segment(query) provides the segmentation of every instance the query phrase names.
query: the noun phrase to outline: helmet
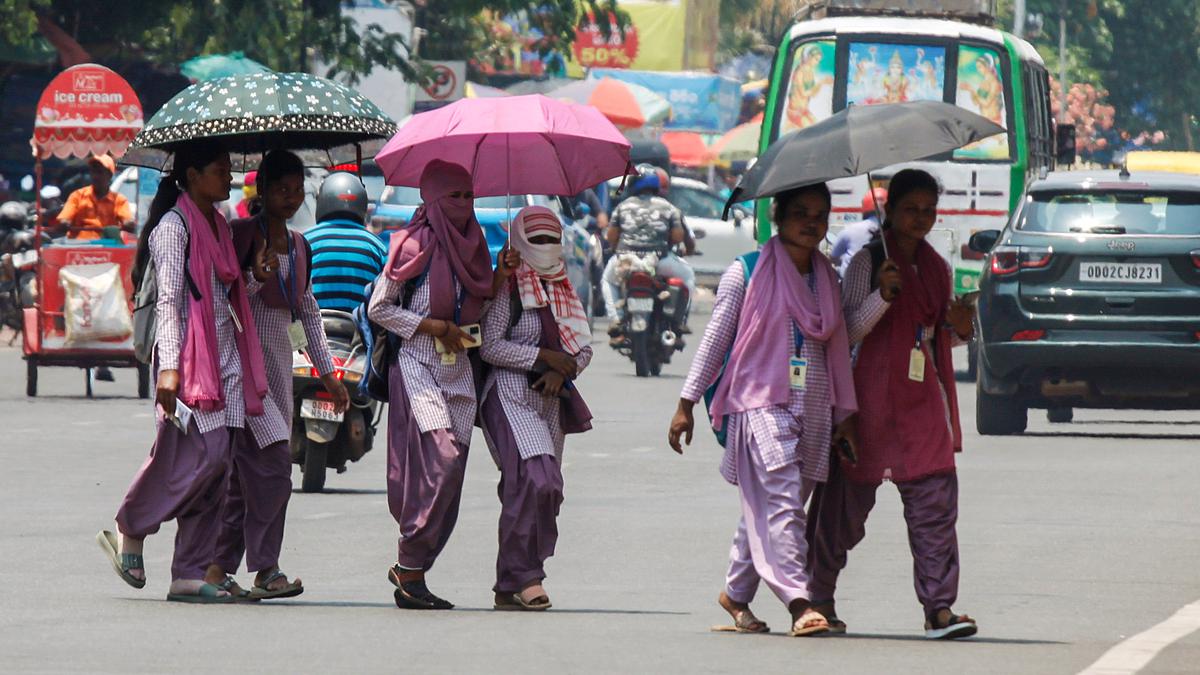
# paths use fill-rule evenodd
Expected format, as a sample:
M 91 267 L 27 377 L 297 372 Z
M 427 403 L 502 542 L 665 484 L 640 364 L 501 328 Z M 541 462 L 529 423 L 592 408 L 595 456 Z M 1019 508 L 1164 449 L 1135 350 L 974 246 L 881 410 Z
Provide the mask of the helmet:
M 882 210 L 888 199 L 888 193 L 886 189 L 881 187 L 874 187 L 864 197 L 861 204 L 861 212 L 866 215 L 870 215 L 875 214 Z
M 661 167 L 655 167 L 659 180 L 659 195 L 665 197 L 669 194 L 670 188 L 670 176 L 666 170 Z
M 0 226 L 11 229 L 19 229 L 23 227 L 27 219 L 27 209 L 25 205 L 20 202 L 14 201 L 9 201 L 0 206 Z
M 654 165 L 648 164 L 640 164 L 635 167 L 638 176 L 634 181 L 631 187 L 631 194 L 637 195 L 646 191 L 654 191 L 657 195 L 661 190 L 661 179 L 659 173 L 660 169 Z
M 342 172 L 335 172 L 326 177 L 321 186 L 316 201 L 316 220 L 320 222 L 338 217 L 348 218 L 361 224 L 365 224 L 368 207 L 368 198 L 365 187 L 359 178 L 353 174 Z

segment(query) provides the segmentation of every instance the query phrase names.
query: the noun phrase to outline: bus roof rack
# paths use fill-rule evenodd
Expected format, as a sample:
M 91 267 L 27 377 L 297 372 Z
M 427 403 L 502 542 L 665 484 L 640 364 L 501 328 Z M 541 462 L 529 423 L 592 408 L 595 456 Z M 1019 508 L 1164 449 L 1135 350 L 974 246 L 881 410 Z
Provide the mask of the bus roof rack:
M 992 27 L 995 23 L 996 11 L 996 0 L 806 0 L 794 16 L 797 21 L 843 16 L 880 16 L 948 19 Z

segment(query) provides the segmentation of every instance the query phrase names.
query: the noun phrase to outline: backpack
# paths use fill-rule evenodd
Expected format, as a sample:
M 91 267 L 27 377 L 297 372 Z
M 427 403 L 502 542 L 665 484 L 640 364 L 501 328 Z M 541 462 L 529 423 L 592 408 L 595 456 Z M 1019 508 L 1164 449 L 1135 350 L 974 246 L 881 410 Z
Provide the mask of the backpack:
M 157 340 L 157 314 L 156 305 L 158 297 L 158 287 L 154 262 L 152 256 L 147 256 L 146 267 L 134 296 L 133 322 L 134 326 L 133 337 L 135 358 L 141 363 L 152 364 Z M 190 254 L 190 235 L 185 243 L 184 262 L 184 280 L 193 299 L 200 300 L 202 296 L 200 291 L 191 276 L 187 265 Z M 186 221 L 179 209 L 172 208 L 169 212 L 177 213 L 186 230 Z
M 359 382 L 357 391 L 360 397 L 369 397 L 380 402 L 389 402 L 389 369 L 395 363 L 401 339 L 369 318 L 368 310 L 378 279 L 369 283 L 364 289 L 365 295 L 364 301 L 351 312 L 352 316 L 362 338 L 366 351 L 365 356 L 367 367 L 363 377 Z M 427 265 L 426 269 L 418 276 L 405 282 L 401 297 L 400 306 L 407 310 L 416 291 L 426 280 L 429 270 Z
M 725 369 L 732 351 L 732 344 L 724 357 L 721 368 L 712 384 L 706 389 L 703 399 L 711 421 L 714 422 L 711 411 L 712 401 L 725 373 Z M 737 260 L 742 261 L 744 272 L 744 283 L 747 289 L 753 272 L 760 256 L 760 251 L 754 251 L 738 256 Z M 712 425 L 714 433 L 719 444 L 724 448 L 727 437 L 727 419 L 723 416 L 719 427 Z

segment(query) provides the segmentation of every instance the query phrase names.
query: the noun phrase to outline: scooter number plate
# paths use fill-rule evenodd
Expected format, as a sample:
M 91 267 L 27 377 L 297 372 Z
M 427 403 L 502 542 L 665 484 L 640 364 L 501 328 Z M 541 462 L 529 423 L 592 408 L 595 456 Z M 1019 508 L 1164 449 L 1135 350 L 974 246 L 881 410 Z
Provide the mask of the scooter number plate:
M 306 399 L 302 401 L 300 413 L 303 418 L 322 420 L 326 421 L 339 422 L 343 420 L 344 414 L 336 411 L 333 401 L 327 401 Z
M 626 302 L 627 309 L 632 312 L 648 312 L 653 311 L 654 303 L 654 298 L 628 298 Z

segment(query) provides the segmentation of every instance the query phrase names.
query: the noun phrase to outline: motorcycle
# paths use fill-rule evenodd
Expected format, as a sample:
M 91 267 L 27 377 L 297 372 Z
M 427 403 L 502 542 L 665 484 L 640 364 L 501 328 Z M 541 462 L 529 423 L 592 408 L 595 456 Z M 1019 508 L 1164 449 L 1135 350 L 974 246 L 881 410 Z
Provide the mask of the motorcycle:
M 30 208 L 20 202 L 7 202 L 0 206 L 0 324 L 19 332 L 24 324 L 23 309 L 34 305 L 37 294 L 37 280 L 36 265 L 38 257 L 35 247 L 35 234 L 32 228 L 34 223 Z M 43 234 L 43 243 L 49 243 L 49 237 Z
M 312 362 L 306 353 L 296 352 L 293 356 L 293 393 L 294 405 L 290 447 L 293 462 L 303 468 L 302 492 L 322 492 L 325 486 L 327 469 L 335 469 L 339 474 L 345 472 L 347 462 L 358 462 L 372 447 L 381 414 L 379 402 L 357 395 L 358 383 L 367 371 L 366 351 L 352 317 L 349 313 L 333 310 L 321 310 L 323 325 L 335 369 L 335 376 L 344 383 L 350 395 L 350 407 L 343 413 L 337 412 L 330 394 L 326 391 Z
M 637 377 L 658 376 L 664 364 L 669 363 L 674 353 L 685 349 L 680 326 L 689 299 L 687 288 L 681 279 L 658 276 L 655 272 L 658 260 L 655 254 L 643 255 L 624 252 L 618 262 L 618 279 L 620 279 L 621 297 L 616 300 L 617 307 L 623 310 L 622 340 L 613 344 L 615 350 L 633 360 Z

